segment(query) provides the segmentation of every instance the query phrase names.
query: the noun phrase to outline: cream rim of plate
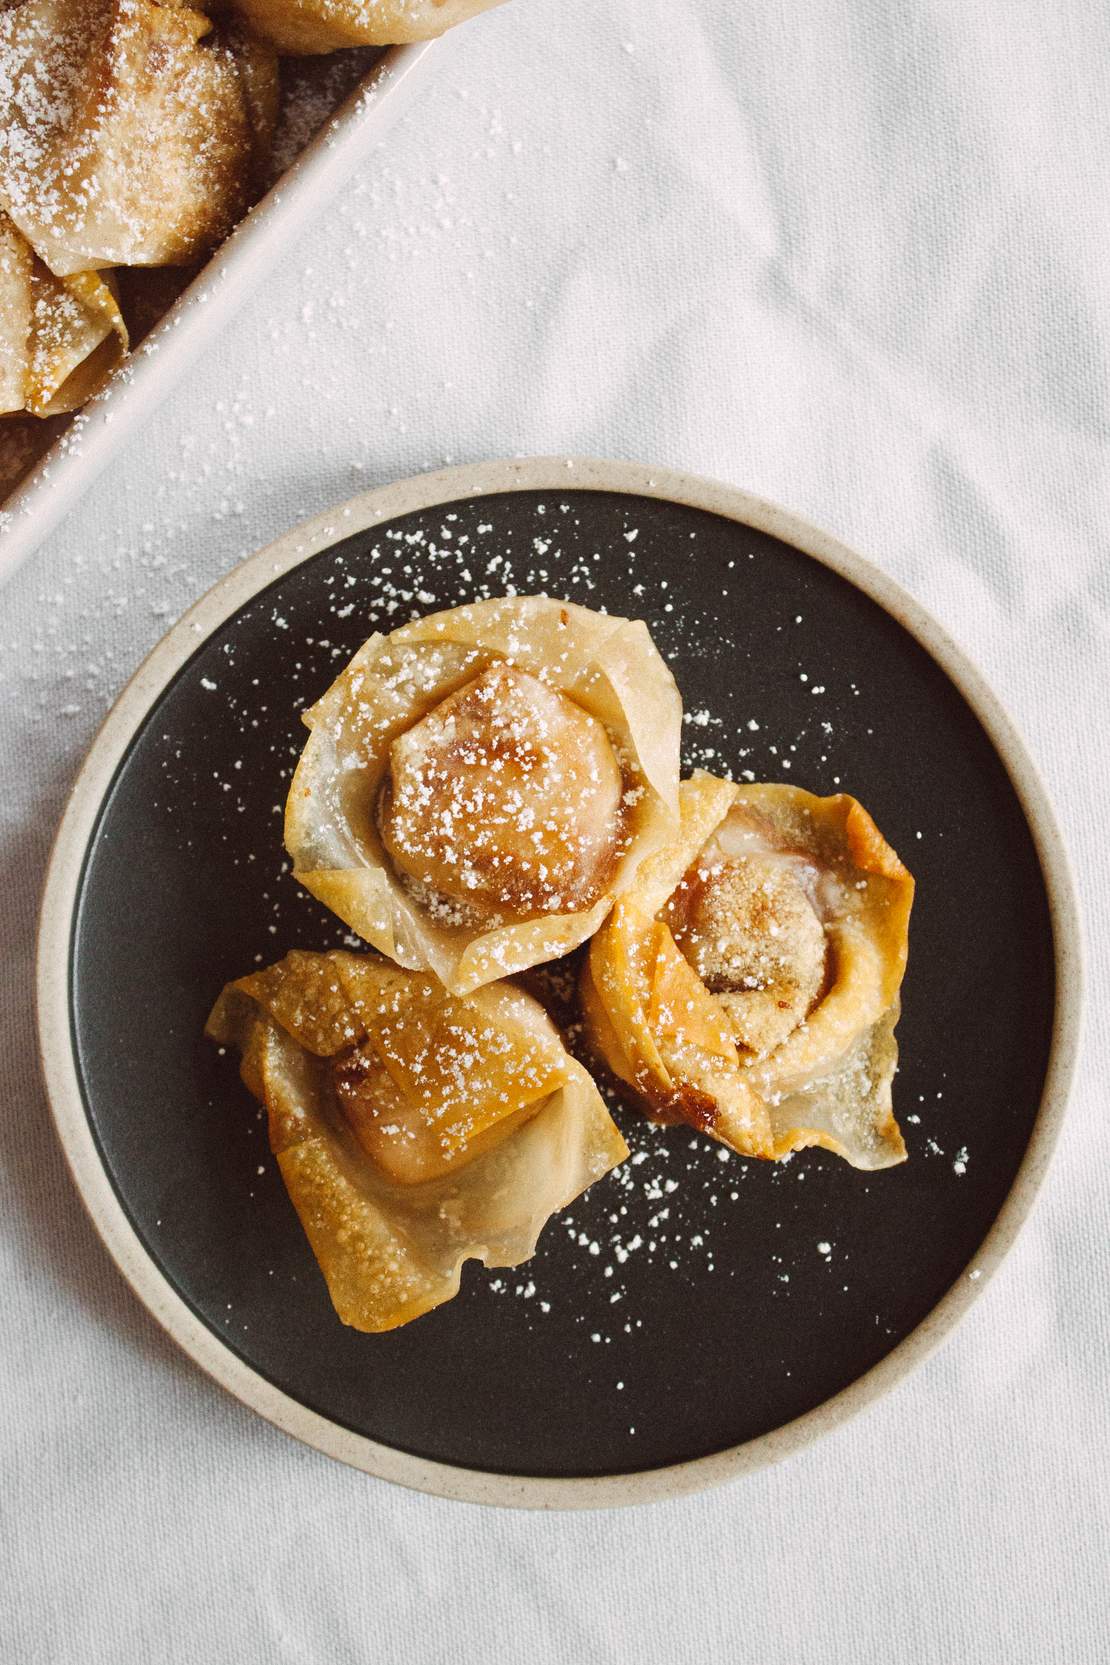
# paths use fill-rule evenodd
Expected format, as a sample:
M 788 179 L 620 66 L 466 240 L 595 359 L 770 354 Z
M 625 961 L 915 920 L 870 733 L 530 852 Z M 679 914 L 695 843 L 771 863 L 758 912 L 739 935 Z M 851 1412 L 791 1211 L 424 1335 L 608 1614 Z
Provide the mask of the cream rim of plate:
M 1011 1248 L 1043 1181 L 1062 1122 L 1078 1048 L 1082 1007 L 1080 924 L 1068 859 L 1045 789 L 1009 716 L 962 651 L 907 593 L 857 554 L 786 510 L 719 482 L 621 461 L 550 457 L 477 464 L 426 474 L 369 492 L 298 526 L 227 574 L 181 618 L 135 673 L 106 718 L 70 794 L 51 855 L 41 911 L 37 968 L 38 1031 L 44 1075 L 58 1134 L 77 1189 L 107 1250 L 148 1310 L 185 1352 L 218 1383 L 277 1427 L 339 1461 L 406 1487 L 460 1501 L 537 1509 L 616 1507 L 672 1498 L 724 1482 L 776 1461 L 835 1428 L 897 1384 L 949 1335 Z M 463 498 L 522 490 L 561 488 L 614 492 L 662 499 L 698 508 L 772 535 L 836 571 L 883 607 L 921 643 L 963 694 L 1002 758 L 1031 828 L 1049 900 L 1055 948 L 1056 1008 L 1048 1068 L 1038 1116 L 1012 1188 L 974 1259 L 924 1320 L 880 1362 L 832 1398 L 796 1419 L 745 1444 L 671 1466 L 610 1476 L 558 1478 L 495 1474 L 424 1459 L 371 1440 L 306 1408 L 240 1359 L 184 1302 L 144 1246 L 128 1219 L 97 1151 L 79 1084 L 70 1023 L 72 923 L 87 849 L 105 794 L 152 705 L 200 645 L 260 590 L 305 561 L 349 536 L 410 513 Z

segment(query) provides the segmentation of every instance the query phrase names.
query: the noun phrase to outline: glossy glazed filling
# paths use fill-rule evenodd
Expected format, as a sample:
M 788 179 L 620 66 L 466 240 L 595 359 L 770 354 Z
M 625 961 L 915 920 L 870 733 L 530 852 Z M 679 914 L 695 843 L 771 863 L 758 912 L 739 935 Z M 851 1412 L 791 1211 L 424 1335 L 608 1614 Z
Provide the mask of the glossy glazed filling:
M 448 997 L 429 1005 L 409 1004 L 395 1016 L 377 1021 L 363 1041 L 331 1060 L 332 1083 L 343 1118 L 365 1152 L 386 1177 L 400 1184 L 420 1183 L 459 1168 L 490 1149 L 538 1111 L 565 1078 L 565 1071 L 526 1036 L 514 1036 L 495 1024 L 483 1024 L 465 1004 Z
M 669 901 L 665 917 L 684 956 L 724 1010 L 737 1043 L 748 1052 L 762 1057 L 783 1042 L 807 1017 L 821 997 L 828 978 L 829 947 L 817 902 L 817 872 L 803 856 L 761 847 L 753 837 L 737 838 L 735 826 L 711 840 Z
M 605 893 L 626 842 L 623 774 L 605 726 L 568 697 L 529 673 L 499 662 L 441 703 L 393 743 L 379 807 L 380 835 L 397 873 L 447 923 L 476 924 L 584 911 Z

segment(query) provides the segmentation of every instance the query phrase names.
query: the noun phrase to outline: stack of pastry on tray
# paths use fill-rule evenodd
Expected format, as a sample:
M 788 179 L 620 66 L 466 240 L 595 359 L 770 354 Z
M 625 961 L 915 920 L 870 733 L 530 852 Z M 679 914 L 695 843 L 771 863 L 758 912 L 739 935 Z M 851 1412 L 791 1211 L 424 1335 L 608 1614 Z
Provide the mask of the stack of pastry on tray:
M 498 0 L 251 0 L 201 7 L 150 0 L 0 0 L 0 501 L 64 426 L 58 419 L 85 404 L 273 179 L 275 154 L 289 161 L 290 136 L 304 127 L 302 96 L 332 85 L 336 103 L 367 66 L 369 48 L 433 37 Z M 341 50 L 334 74 L 314 69 L 305 59 Z

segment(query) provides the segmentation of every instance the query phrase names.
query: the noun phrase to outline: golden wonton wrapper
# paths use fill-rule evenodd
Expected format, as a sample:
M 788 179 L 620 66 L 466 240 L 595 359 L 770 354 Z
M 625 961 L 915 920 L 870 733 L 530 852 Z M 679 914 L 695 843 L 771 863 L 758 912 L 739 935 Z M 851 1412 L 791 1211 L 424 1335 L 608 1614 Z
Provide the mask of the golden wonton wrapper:
M 38 258 L 7 216 L 0 210 L 0 415 L 27 410 L 39 418 L 74 410 L 98 391 L 128 348 L 128 334 L 109 281 L 96 272 L 81 272 L 66 278 L 56 278 Z
M 426 977 L 412 975 L 373 955 L 294 952 L 270 968 L 228 985 L 215 1005 L 206 1030 L 211 1039 L 241 1051 L 243 1080 L 267 1110 L 271 1147 L 341 1320 L 363 1331 L 384 1331 L 405 1323 L 456 1295 L 463 1261 L 474 1258 L 489 1266 L 514 1266 L 531 1256 L 546 1220 L 628 1156 L 627 1148 L 587 1072 L 567 1054 L 543 1008 L 512 985 L 490 985 L 460 1000 Z
M 274 44 L 280 52 L 297 55 L 323 53 L 360 45 L 390 45 L 433 38 L 473 16 L 502 2 L 498 0 L 236 0 L 236 5 L 258 35 Z
M 188 263 L 214 246 L 231 228 L 250 202 L 252 178 L 276 105 L 276 62 L 272 49 L 218 33 L 199 11 L 142 0 L 27 0 L 0 16 L 0 202 L 41 259 L 59 276 L 120 264 L 153 265 Z
M 906 1151 L 891 1106 L 900 987 L 905 967 L 913 880 L 860 804 L 845 794 L 822 799 L 786 784 L 741 787 L 700 772 L 681 785 L 682 837 L 648 862 L 593 941 L 582 984 L 583 1003 L 592 1043 L 614 1075 L 637 1092 L 653 1119 L 697 1126 L 744 1155 L 777 1159 L 806 1146 L 821 1145 L 859 1168 L 875 1169 L 903 1161 Z
M 675 837 L 681 705 L 676 686 L 643 625 L 540 596 L 482 602 L 436 614 L 369 640 L 304 719 L 312 731 L 295 774 L 286 806 L 285 839 L 298 881 L 370 943 L 401 965 L 431 972 L 460 993 L 560 956 L 588 938 L 632 881 L 639 862 Z

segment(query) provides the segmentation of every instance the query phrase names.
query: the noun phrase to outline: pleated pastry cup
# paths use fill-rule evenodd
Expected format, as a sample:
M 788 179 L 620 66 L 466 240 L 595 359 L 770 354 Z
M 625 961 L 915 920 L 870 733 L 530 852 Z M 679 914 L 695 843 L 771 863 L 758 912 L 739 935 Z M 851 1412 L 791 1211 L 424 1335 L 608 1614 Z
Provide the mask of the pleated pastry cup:
M 822 1146 L 861 1170 L 887 1167 L 905 1159 L 905 1146 L 894 1115 L 891 1086 L 898 1056 L 894 1034 L 906 961 L 913 880 L 859 802 L 844 793 L 822 799 L 790 785 L 741 786 L 700 772 L 681 786 L 682 835 L 644 864 L 634 885 L 593 939 L 580 986 L 588 1035 L 599 1058 L 653 1119 L 696 1126 L 745 1156 L 779 1159 L 808 1146 Z M 828 971 L 819 999 L 783 1040 L 761 1053 L 738 1044 L 725 1003 L 708 988 L 679 947 L 663 913 L 681 883 L 732 815 L 758 828 L 766 848 L 810 861 L 820 878 Z
M 272 1151 L 341 1320 L 357 1329 L 374 1333 L 398 1327 L 452 1298 L 459 1290 L 462 1265 L 470 1258 L 492 1267 L 519 1265 L 534 1253 L 540 1232 L 550 1217 L 624 1160 L 629 1152 L 588 1072 L 567 1053 L 541 1005 L 510 984 L 488 985 L 459 1001 L 432 980 L 405 972 L 374 955 L 294 952 L 272 967 L 227 985 L 213 1009 L 206 1032 L 211 1039 L 240 1053 L 242 1079 L 266 1110 Z M 511 1094 L 516 1058 L 540 1085 L 539 1103 L 526 1103 L 502 1141 L 418 1184 L 399 1183 L 369 1158 L 343 1116 L 336 1097 L 332 1061 L 378 1030 L 384 1016 L 433 1013 L 448 1002 L 454 1025 L 473 1026 L 474 1046 L 459 1066 L 472 1072 L 476 1093 L 489 1089 L 488 1059 L 493 1056 Z
M 561 956 L 588 939 L 634 880 L 639 865 L 677 836 L 681 702 L 674 680 L 655 648 L 645 625 L 540 596 L 486 601 L 438 613 L 369 640 L 323 697 L 304 715 L 311 734 L 294 775 L 286 806 L 285 839 L 297 880 L 370 944 L 404 967 L 433 972 L 446 986 L 460 993 Z M 628 785 L 627 841 L 603 893 L 589 907 L 484 927 L 448 922 L 422 903 L 397 874 L 382 842 L 376 813 L 393 743 L 456 691 L 499 663 L 536 675 L 601 724 L 622 759 Z

